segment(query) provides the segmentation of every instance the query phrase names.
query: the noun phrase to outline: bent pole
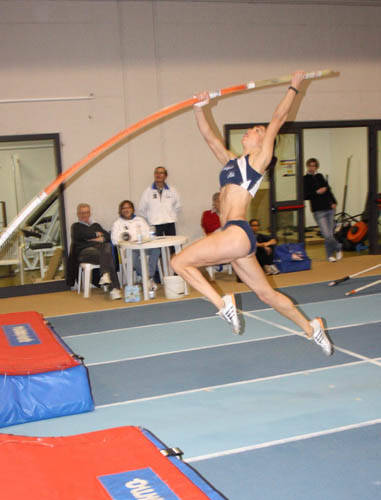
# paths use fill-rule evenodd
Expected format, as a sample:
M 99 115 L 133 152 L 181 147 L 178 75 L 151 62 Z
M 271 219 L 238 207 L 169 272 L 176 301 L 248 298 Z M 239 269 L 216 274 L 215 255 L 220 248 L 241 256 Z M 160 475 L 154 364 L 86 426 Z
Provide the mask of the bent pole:
M 74 164 L 59 176 L 40 193 L 31 200 L 20 212 L 0 236 L 0 249 L 12 235 L 41 204 L 64 183 L 83 168 L 100 157 L 108 153 L 130 135 L 163 118 L 171 115 L 179 111 L 190 107 L 199 100 L 195 97 L 164 108 L 139 121 L 120 132 L 93 150 L 86 156 Z M 281 77 L 265 80 L 251 81 L 246 83 L 209 92 L 210 99 L 226 95 L 253 89 L 283 84 L 291 82 L 292 75 L 286 75 Z M 313 79 L 325 76 L 331 76 L 335 74 L 332 70 L 327 69 L 306 73 L 305 79 Z

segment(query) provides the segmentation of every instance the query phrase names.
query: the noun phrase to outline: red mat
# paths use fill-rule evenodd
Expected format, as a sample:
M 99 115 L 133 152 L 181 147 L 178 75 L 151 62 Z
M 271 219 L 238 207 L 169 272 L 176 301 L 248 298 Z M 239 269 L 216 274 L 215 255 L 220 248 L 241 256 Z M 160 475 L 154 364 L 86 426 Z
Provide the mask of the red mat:
M 34 311 L 17 313 L 0 314 L 0 428 L 32 421 L 80 413 L 93 410 L 94 406 L 91 394 L 87 370 L 80 360 L 71 351 L 48 326 L 42 315 Z
M 61 344 L 50 328 L 47 325 L 42 315 L 34 311 L 29 311 L 18 313 L 0 314 L 0 374 L 7 375 L 23 375 L 41 373 L 57 370 L 63 370 L 80 365 L 80 361 L 76 360 Z
M 96 500 L 100 499 L 127 500 L 141 499 L 164 500 L 190 500 L 219 499 L 224 498 L 192 469 L 177 458 L 168 458 L 160 452 L 160 442 L 147 431 L 136 427 L 129 426 L 66 437 L 29 437 L 0 434 L 0 458 L 1 498 L 16 500 Z

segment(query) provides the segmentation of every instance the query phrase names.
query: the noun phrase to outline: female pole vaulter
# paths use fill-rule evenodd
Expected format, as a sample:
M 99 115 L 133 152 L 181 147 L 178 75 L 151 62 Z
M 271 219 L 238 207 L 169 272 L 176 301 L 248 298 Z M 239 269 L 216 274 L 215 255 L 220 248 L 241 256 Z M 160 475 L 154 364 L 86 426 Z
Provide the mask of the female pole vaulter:
M 306 75 L 304 71 L 297 71 L 292 74 L 291 85 L 275 110 L 268 126 L 255 126 L 247 131 L 242 139 L 243 155 L 238 158 L 226 148 L 212 130 L 204 114 L 203 107 L 209 104 L 209 92 L 203 92 L 197 96 L 198 100 L 193 107 L 197 124 L 201 134 L 220 163 L 224 166 L 220 173 L 221 202 L 220 214 L 222 230 L 196 241 L 171 259 L 172 268 L 191 285 L 210 300 L 218 310 L 217 314 L 231 325 L 234 334 L 242 334 L 242 323 L 237 311 L 233 294 L 221 297 L 200 272 L 198 268 L 230 262 L 239 277 L 261 300 L 292 321 L 304 331 L 308 339 L 312 339 L 329 357 L 333 352 L 333 346 L 325 331 L 322 319 L 316 318 L 310 321 L 296 308 L 289 298 L 273 289 L 268 282 L 255 256 L 256 239 L 246 219 L 247 206 L 257 191 L 265 172 L 273 157 L 274 142 L 277 134 L 286 120 L 300 86 Z

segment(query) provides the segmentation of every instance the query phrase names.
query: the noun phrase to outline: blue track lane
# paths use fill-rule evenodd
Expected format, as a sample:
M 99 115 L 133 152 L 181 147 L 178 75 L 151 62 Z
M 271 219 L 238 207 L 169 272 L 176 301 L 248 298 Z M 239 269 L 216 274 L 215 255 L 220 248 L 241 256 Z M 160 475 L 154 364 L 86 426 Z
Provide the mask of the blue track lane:
M 203 475 L 223 489 L 228 498 L 236 500 L 320 500 L 324 499 L 333 500 L 355 499 L 362 500 L 375 500 L 381 498 L 381 449 L 380 444 L 381 424 L 378 424 L 299 441 L 199 462 L 192 463 Z
M 89 367 L 91 385 L 96 405 L 101 405 L 179 392 L 255 379 L 311 369 L 353 362 L 357 358 L 338 352 L 328 359 L 315 344 L 299 337 L 282 337 L 259 342 L 222 346 L 215 348 L 140 359 Z
M 230 500 L 360 500 L 381 498 L 379 424 L 324 436 L 328 432 L 380 421 L 381 414 L 381 294 L 377 286 L 353 297 L 344 298 L 344 291 L 376 279 L 371 277 L 329 288 L 326 283 L 284 289 L 309 317 L 320 315 L 325 318 L 337 350 L 333 357 L 327 359 L 314 344 L 294 334 L 296 326 L 259 302 L 252 293 L 242 293 L 238 298 L 245 315 L 246 329 L 243 337 L 233 337 L 228 326 L 216 316 L 213 306 L 201 299 L 120 309 L 79 315 L 49 318 L 55 329 L 75 352 L 85 356 L 97 405 L 94 412 L 3 428 L 3 432 L 22 435 L 67 435 L 124 425 L 135 425 L 147 428 L 170 446 L 178 446 L 185 451 L 185 458 Z M 293 441 L 277 445 L 282 440 Z

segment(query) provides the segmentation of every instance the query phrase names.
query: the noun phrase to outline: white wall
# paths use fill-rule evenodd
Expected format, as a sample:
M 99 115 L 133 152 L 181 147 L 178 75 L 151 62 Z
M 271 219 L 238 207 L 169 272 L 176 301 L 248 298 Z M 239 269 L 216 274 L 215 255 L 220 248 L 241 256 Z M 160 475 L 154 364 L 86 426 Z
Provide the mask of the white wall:
M 1 135 L 56 132 L 61 133 L 64 170 L 122 129 L 162 107 L 189 98 L 196 92 L 205 88 L 210 90 L 248 81 L 279 76 L 298 68 L 310 70 L 330 67 L 340 72 L 340 76 L 309 83 L 307 91 L 293 117 L 300 121 L 380 118 L 381 102 L 381 7 L 304 6 L 182 2 L 57 0 L 0 1 L 0 69 L 0 99 L 87 95 L 94 92 L 95 99 L 90 101 L 18 104 L 0 104 Z M 177 230 L 194 238 L 201 235 L 199 224 L 200 214 L 210 203 L 210 197 L 217 187 L 218 164 L 200 138 L 190 111 L 184 111 L 144 131 L 69 183 L 65 192 L 68 226 L 75 220 L 75 207 L 79 201 L 88 201 L 93 206 L 96 219 L 108 228 L 116 216 L 118 202 L 125 197 L 137 202 L 143 189 L 152 181 L 152 168 L 161 163 L 169 169 L 169 179 L 181 192 L 184 209 Z M 284 92 L 284 87 L 274 87 L 221 99 L 212 109 L 217 124 L 240 122 L 267 121 Z

